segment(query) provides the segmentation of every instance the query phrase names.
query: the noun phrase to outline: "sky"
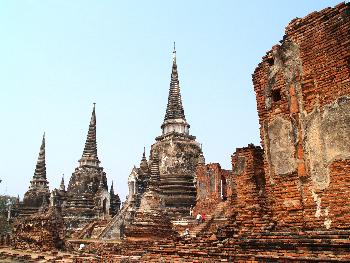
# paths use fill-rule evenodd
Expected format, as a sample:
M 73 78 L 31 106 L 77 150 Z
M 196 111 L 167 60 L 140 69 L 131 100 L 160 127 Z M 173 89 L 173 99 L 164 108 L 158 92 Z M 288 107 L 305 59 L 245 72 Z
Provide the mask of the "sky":
M 33 176 L 43 133 L 46 132 L 46 158 L 47 176 L 51 190 L 58 187 L 63 173 L 67 184 L 81 156 L 86 138 L 93 105 L 96 101 L 98 155 L 109 182 L 114 181 L 114 187 L 123 200 L 127 194 L 127 179 L 134 165 L 139 165 L 144 145 L 148 155 L 155 138 L 160 135 L 167 102 L 172 60 L 173 41 L 176 41 L 177 61 L 182 97 L 187 121 L 191 126 L 190 132 L 202 144 L 206 162 L 219 162 L 224 169 L 231 169 L 230 157 L 235 150 L 250 143 L 260 144 L 258 117 L 251 76 L 263 56 L 283 38 L 285 28 L 291 20 L 339 3 L 339 1 L 249 1 L 211 0 L 146 1 L 38 0 L 0 0 L 0 108 L 1 128 L 0 153 L 1 173 L 0 194 L 18 195 L 22 198 Z

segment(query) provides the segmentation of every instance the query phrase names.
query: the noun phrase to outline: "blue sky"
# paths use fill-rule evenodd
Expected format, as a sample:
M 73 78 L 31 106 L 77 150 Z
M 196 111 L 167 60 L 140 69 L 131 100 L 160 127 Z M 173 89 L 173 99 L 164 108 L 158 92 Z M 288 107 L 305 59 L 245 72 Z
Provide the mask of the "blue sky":
M 339 1 L 173 1 L 117 1 L 63 0 L 57 1 L 21 0 L 1 0 L 0 5 L 0 95 L 1 139 L 0 148 L 1 174 L 0 194 L 23 195 L 33 175 L 43 132 L 46 131 L 46 146 L 47 174 L 51 189 L 58 187 L 63 172 L 67 183 L 82 153 L 88 128 L 93 102 L 96 102 L 98 151 L 100 159 L 110 181 L 114 180 L 116 189 L 123 200 L 127 192 L 127 178 L 134 164 L 139 165 L 144 145 L 148 152 L 156 136 L 160 135 L 160 126 L 164 118 L 170 78 L 173 41 L 176 41 L 178 69 L 185 113 L 191 127 L 190 131 L 202 145 L 207 162 L 220 162 L 225 169 L 230 169 L 230 156 L 236 148 L 245 146 L 249 143 L 260 144 L 259 127 L 251 75 L 265 53 L 283 37 L 284 29 L 293 18 L 305 16 L 309 13 L 336 5 Z

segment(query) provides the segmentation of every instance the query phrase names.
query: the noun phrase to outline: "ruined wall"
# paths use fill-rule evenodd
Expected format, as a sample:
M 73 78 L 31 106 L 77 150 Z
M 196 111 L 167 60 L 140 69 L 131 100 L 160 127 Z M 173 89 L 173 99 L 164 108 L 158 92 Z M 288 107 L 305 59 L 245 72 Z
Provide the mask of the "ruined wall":
M 58 211 L 54 208 L 50 208 L 47 212 L 41 212 L 37 213 L 25 218 L 17 219 L 14 223 L 12 235 L 12 243 L 13 247 L 23 249 L 38 249 L 42 251 L 55 249 L 64 247 L 64 242 L 65 230 L 64 223 L 62 217 Z
M 202 164 L 198 166 L 196 175 L 197 177 L 197 196 L 199 200 L 202 200 L 206 198 L 214 200 L 218 200 L 221 199 L 220 185 L 221 181 L 221 168 L 220 164 L 216 163 L 211 163 L 209 164 Z
M 237 213 L 236 218 L 237 225 L 241 231 L 251 231 L 258 232 L 267 228 L 270 224 L 269 217 L 269 205 L 266 194 L 265 187 L 266 184 L 264 171 L 263 150 L 258 146 L 250 145 L 247 147 L 241 148 L 237 148 L 235 153 L 232 156 L 232 162 L 233 172 L 235 179 L 236 197 L 234 203 L 235 209 Z
M 334 8 L 327 8 L 319 12 L 314 12 L 304 18 L 294 19 L 286 28 L 286 34 L 280 44 L 275 46 L 266 55 L 253 74 L 254 89 L 256 93 L 260 127 L 261 143 L 265 150 L 265 169 L 267 180 L 266 189 L 272 200 L 274 218 L 279 228 L 290 227 L 311 229 L 350 228 L 350 203 L 340 204 L 338 200 L 347 200 L 349 196 L 350 182 L 345 172 L 348 168 L 350 156 L 350 90 L 350 5 L 342 3 Z
M 208 164 L 199 164 L 196 171 L 197 185 L 197 200 L 195 208 L 193 213 L 202 213 L 211 214 L 215 209 L 217 204 L 227 199 L 231 198 L 233 191 L 232 191 L 230 182 L 232 181 L 232 171 L 221 169 L 220 163 L 212 163 Z

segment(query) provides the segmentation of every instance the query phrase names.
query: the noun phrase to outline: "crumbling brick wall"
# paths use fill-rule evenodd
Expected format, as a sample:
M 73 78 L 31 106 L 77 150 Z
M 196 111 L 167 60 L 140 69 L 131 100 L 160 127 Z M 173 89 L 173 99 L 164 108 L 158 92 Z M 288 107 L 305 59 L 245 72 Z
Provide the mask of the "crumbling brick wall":
M 229 183 L 232 179 L 232 171 L 221 169 L 220 163 L 211 163 L 209 164 L 199 164 L 196 171 L 197 185 L 197 200 L 196 205 L 194 210 L 194 214 L 201 213 L 211 214 L 215 209 L 217 204 L 228 199 L 229 195 L 233 193 Z
M 51 208 L 46 212 L 39 212 L 32 215 L 31 216 L 18 219 L 14 222 L 12 237 L 12 243 L 13 247 L 23 249 L 30 249 L 51 250 L 57 248 L 64 248 L 64 243 L 65 229 L 63 219 L 60 213 L 55 208 Z
M 269 218 L 269 213 L 268 209 L 269 205 L 266 195 L 265 187 L 266 183 L 265 180 L 263 156 L 263 150 L 258 146 L 250 145 L 247 147 L 241 148 L 237 148 L 236 151 L 232 156 L 232 160 L 233 174 L 235 175 L 236 193 L 235 203 L 236 217 L 236 222 L 241 231 L 251 231 L 258 232 L 268 227 L 270 223 Z
M 345 172 L 348 168 L 350 156 L 350 78 L 350 4 L 341 3 L 334 8 L 327 8 L 319 12 L 314 12 L 303 18 L 294 19 L 286 28 L 286 34 L 280 44 L 273 47 L 266 55 L 256 69 L 253 75 L 254 88 L 256 95 L 260 127 L 261 144 L 265 150 L 265 170 L 267 181 L 266 190 L 272 201 L 273 218 L 279 228 L 319 229 L 342 228 L 350 228 L 350 203 L 340 201 L 349 199 L 350 182 Z

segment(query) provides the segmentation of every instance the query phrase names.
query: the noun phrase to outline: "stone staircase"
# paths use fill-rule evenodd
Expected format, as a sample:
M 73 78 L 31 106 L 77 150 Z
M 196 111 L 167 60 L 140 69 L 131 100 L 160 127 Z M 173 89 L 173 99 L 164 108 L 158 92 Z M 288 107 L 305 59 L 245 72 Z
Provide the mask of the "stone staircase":
M 104 230 L 108 223 L 108 221 L 104 220 L 105 221 L 100 221 L 100 223 L 96 225 L 95 225 L 90 234 L 90 238 L 93 239 L 97 239 L 97 238 L 103 230 Z
M 28 207 L 22 206 L 24 207 L 21 207 L 18 215 L 19 219 L 21 217 L 27 217 L 32 215 L 38 212 L 39 210 L 39 208 L 37 207 Z
M 162 193 L 162 197 L 168 214 L 172 219 L 185 216 L 189 214 L 190 207 L 194 205 L 196 200 L 196 189 L 193 182 L 193 176 L 187 175 L 181 175 L 183 176 L 169 174 L 165 177 L 161 179 L 160 188 Z
M 192 229 L 190 229 L 190 235 L 191 237 L 195 237 L 205 229 L 209 224 L 212 220 L 213 216 L 211 215 L 207 215 L 206 218 L 206 220 Z
M 83 197 L 71 198 L 68 200 L 67 201 L 66 208 L 71 208 L 75 209 L 76 208 L 93 209 L 95 206 L 94 200 L 90 197 L 89 197 L 81 196 Z
M 81 239 L 88 238 L 92 237 L 93 233 L 97 232 L 96 231 L 96 230 L 105 228 L 107 224 L 107 220 L 101 220 L 99 221 L 94 221 L 86 225 L 83 229 L 72 235 L 72 238 L 77 239 Z
M 128 201 L 122 208 L 117 215 L 115 215 L 102 231 L 98 234 L 95 234 L 98 240 L 99 239 L 120 239 L 120 234 L 121 236 L 120 230 L 121 224 L 125 224 L 125 221 L 129 221 L 133 218 L 133 213 L 131 211 L 127 211 L 131 208 L 132 204 Z
M 192 229 L 190 229 L 190 236 L 192 237 L 196 237 L 201 234 L 204 230 L 208 229 L 211 224 L 220 224 L 220 225 L 226 222 L 227 221 L 226 217 L 222 217 L 229 203 L 230 202 L 227 201 L 219 203 L 214 211 L 211 215 L 206 215 L 206 220 Z
M 74 239 L 84 239 L 82 238 L 87 237 L 88 233 L 89 231 L 90 233 L 90 230 L 94 228 L 94 226 L 98 223 L 95 221 L 88 223 L 85 227 L 81 229 L 81 230 L 74 233 L 73 233 L 71 237 Z

